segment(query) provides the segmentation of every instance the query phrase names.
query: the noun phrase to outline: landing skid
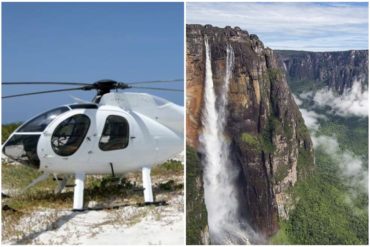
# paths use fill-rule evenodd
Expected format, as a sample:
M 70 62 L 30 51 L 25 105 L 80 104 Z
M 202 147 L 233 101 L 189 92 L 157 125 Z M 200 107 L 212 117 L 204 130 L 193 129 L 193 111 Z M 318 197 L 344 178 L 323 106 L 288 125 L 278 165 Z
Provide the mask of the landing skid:
M 144 196 L 145 203 L 137 204 L 137 206 L 143 205 L 142 206 L 152 205 L 159 206 L 167 204 L 164 201 L 154 202 L 152 188 L 152 184 L 150 175 L 151 169 L 147 167 L 143 167 L 142 169 L 143 189 L 142 189 Z M 85 173 L 76 173 L 75 176 L 74 192 L 73 201 L 73 211 L 84 211 L 84 193 Z M 62 178 L 58 178 L 58 176 L 54 175 L 55 179 L 58 183 L 58 185 L 54 192 L 58 195 L 65 187 L 70 187 L 67 184 L 68 177 L 66 175 Z M 20 194 L 24 192 L 33 186 L 47 179 L 50 174 L 48 173 L 44 173 L 30 183 L 27 187 L 22 190 Z M 8 197 L 4 194 L 1 195 L 4 198 Z M 87 208 L 89 210 L 95 210 L 97 209 Z
M 14 212 L 18 212 L 18 210 L 17 210 L 13 208 L 12 208 L 6 204 L 2 206 L 2 211 L 10 211 L 14 213 Z
M 9 198 L 10 198 L 10 196 L 4 193 L 1 193 L 1 197 L 2 199 Z
M 146 203 L 151 203 L 155 200 L 153 200 L 152 186 L 150 174 L 151 173 L 151 169 L 146 167 L 143 167 L 142 170 L 142 176 L 144 192 L 144 199 Z
M 128 204 L 115 205 L 104 207 L 90 207 L 79 210 L 74 210 L 76 209 L 71 210 L 74 212 L 91 211 L 114 210 L 122 208 L 131 206 L 138 207 L 154 206 L 157 207 L 162 206 L 166 206 L 169 204 L 165 201 L 155 201 L 157 202 L 145 203 L 146 202 L 142 203 Z
M 85 174 L 83 173 L 76 173 L 75 175 L 74 198 L 73 203 L 73 207 L 72 211 L 96 210 L 100 210 L 99 209 L 87 208 L 87 209 L 83 207 L 84 195 L 84 190 Z M 142 204 L 143 206 L 152 205 L 159 206 L 163 205 L 167 202 L 162 201 L 156 202 L 154 202 L 153 197 L 151 177 L 150 178 L 151 169 L 147 167 L 143 167 L 142 170 L 143 188 L 144 196 L 144 200 L 145 202 L 140 204 L 136 204 L 139 206 Z M 108 208 L 105 209 L 109 209 L 109 206 Z M 100 209 L 101 210 L 105 208 Z
M 75 183 L 74 194 L 73 207 L 73 211 L 79 211 L 83 210 L 83 204 L 84 188 L 85 174 L 83 173 L 76 173 L 75 176 Z

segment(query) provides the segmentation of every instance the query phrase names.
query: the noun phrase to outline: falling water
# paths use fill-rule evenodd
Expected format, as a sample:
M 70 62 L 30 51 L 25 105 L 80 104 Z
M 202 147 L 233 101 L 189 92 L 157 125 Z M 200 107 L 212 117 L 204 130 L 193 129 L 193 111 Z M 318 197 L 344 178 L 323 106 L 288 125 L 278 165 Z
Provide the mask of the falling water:
M 211 53 L 207 38 L 205 38 L 206 58 L 206 71 L 203 113 L 202 118 L 203 132 L 200 138 L 200 142 L 203 149 L 204 157 L 203 161 L 204 169 L 204 181 L 205 199 L 208 215 L 208 222 L 211 240 L 215 244 L 249 244 L 244 225 L 240 220 L 238 216 L 238 202 L 235 181 L 238 171 L 233 167 L 229 157 L 229 143 L 224 134 L 225 124 L 227 113 L 226 108 L 228 100 L 228 96 L 229 82 L 232 76 L 232 72 L 234 64 L 234 53 L 232 48 L 229 44 L 226 49 L 227 53 L 226 60 L 226 71 L 223 86 L 221 90 L 221 94 L 217 101 L 213 83 L 213 79 L 211 63 Z

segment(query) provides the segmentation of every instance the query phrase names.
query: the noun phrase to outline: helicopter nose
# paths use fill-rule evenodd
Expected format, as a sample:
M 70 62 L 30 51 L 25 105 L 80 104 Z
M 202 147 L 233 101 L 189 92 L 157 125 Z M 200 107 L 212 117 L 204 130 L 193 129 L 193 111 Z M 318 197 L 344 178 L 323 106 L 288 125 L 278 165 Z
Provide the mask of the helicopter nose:
M 40 161 L 37 152 L 37 147 L 38 141 L 40 137 L 40 134 L 14 134 L 4 145 L 2 150 L 5 155 L 11 159 L 24 165 L 37 169 L 39 169 L 40 165 Z

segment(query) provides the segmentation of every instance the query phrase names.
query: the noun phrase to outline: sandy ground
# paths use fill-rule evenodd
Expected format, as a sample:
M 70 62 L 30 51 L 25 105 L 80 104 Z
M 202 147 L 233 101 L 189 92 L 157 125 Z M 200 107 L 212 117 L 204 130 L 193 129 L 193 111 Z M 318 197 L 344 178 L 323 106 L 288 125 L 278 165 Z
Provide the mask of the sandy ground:
M 2 244 L 93 244 L 115 245 L 113 244 L 134 245 L 161 244 L 183 245 L 185 241 L 184 232 L 183 195 L 177 195 L 167 201 L 168 205 L 162 206 L 129 206 L 117 209 L 96 211 L 73 212 L 69 210 L 62 210 L 48 209 L 33 212 L 32 215 L 23 216 L 19 224 L 15 226 L 17 230 L 28 233 L 20 239 L 7 240 L 2 242 Z
M 185 231 L 184 200 L 183 191 L 173 191 L 173 192 L 155 195 L 158 201 L 164 200 L 168 204 L 160 206 L 137 206 L 132 200 L 119 198 L 113 199 L 111 203 L 117 203 L 128 202 L 129 206 L 121 207 L 117 209 L 93 210 L 89 210 L 81 212 L 74 212 L 69 209 L 44 208 L 23 214 L 17 222 L 6 222 L 2 221 L 2 229 L 7 228 L 12 233 L 5 236 L 2 232 L 2 244 L 33 244 L 46 245 L 63 244 L 72 245 L 76 244 L 103 245 L 145 245 L 154 244 L 185 245 Z M 153 183 L 163 183 L 169 181 L 169 176 L 157 175 L 152 177 Z M 141 183 L 141 176 L 135 173 L 127 175 L 131 182 Z M 183 184 L 183 175 L 170 177 L 178 184 Z M 11 195 L 16 194 L 17 190 L 2 188 L 2 192 Z M 174 158 L 184 163 L 184 151 Z M 92 201 L 88 203 L 88 207 L 93 207 L 97 203 Z

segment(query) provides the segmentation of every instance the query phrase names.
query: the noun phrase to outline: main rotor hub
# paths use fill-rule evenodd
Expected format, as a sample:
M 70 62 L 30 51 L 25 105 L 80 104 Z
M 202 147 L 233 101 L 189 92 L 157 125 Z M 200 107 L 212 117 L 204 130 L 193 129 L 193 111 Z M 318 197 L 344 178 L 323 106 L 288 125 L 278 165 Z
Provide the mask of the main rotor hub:
M 101 98 L 104 94 L 111 93 L 109 92 L 113 89 L 126 89 L 131 87 L 128 84 L 108 79 L 104 79 L 106 80 L 100 80 L 94 83 L 90 86 L 87 86 L 85 90 L 97 89 L 97 94 L 94 99 L 93 101 L 96 103 L 99 103 Z

